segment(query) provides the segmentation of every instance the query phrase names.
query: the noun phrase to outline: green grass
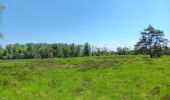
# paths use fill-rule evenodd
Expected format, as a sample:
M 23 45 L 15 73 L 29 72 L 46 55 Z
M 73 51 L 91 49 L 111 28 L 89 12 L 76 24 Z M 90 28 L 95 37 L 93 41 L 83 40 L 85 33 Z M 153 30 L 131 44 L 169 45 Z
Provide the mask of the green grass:
M 73 58 L 47 59 L 9 60 L 0 60 L 0 100 L 52 100 L 50 99 L 59 100 L 170 100 L 170 57 L 166 57 L 150 59 L 149 57 L 145 56 L 115 56 L 111 57 L 95 57 Z

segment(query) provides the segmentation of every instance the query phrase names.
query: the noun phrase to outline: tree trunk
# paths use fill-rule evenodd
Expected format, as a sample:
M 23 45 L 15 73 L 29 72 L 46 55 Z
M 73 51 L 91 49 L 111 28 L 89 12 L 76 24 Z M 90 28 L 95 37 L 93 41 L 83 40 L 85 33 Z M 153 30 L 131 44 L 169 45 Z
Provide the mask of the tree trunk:
M 150 46 L 149 50 L 150 58 L 152 58 L 153 57 L 152 52 L 152 47 Z

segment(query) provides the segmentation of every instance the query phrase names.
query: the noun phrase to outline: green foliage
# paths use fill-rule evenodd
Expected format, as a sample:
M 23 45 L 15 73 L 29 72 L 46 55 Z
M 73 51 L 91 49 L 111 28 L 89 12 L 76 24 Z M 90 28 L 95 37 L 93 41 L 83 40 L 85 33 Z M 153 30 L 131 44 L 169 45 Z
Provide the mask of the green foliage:
M 81 56 L 81 45 L 77 45 L 76 47 L 75 45 L 75 49 L 76 53 L 75 51 L 75 57 L 77 57 Z
M 117 54 L 120 55 L 128 55 L 132 54 L 132 50 L 128 49 L 130 48 L 125 47 L 121 48 L 123 47 L 118 47 L 117 50 Z
M 66 44 L 64 44 L 63 47 L 63 56 L 66 57 L 71 57 L 71 48 L 69 47 L 72 47 Z
M 3 49 L 0 45 L 0 59 L 2 59 L 3 53 Z
M 20 44 L 16 43 L 18 44 L 13 44 L 5 45 L 7 46 L 3 49 L 2 47 L 0 50 L 0 59 L 26 59 L 43 58 L 58 58 L 73 57 L 90 56 L 109 56 L 114 54 L 114 52 L 105 48 L 93 48 L 93 50 L 91 49 L 92 47 L 87 43 L 86 43 L 83 45 L 77 45 L 73 43 L 72 44 L 60 43 L 51 44 L 41 43 L 33 44 L 35 43 Z
M 15 43 L 17 44 L 10 44 L 5 46 L 7 47 L 4 48 L 0 47 L 0 59 L 26 59 L 45 58 L 59 58 L 74 57 L 78 57 L 97 56 L 105 56 L 120 55 L 127 55 L 142 54 L 146 54 L 145 49 L 144 47 L 139 49 L 131 50 L 130 48 L 124 47 L 118 47 L 116 52 L 108 49 L 104 47 L 103 48 L 99 48 L 91 46 L 89 43 L 85 43 L 84 45 L 79 45 L 72 43 L 73 44 L 59 43 L 52 44 L 42 43 L 33 43 L 21 44 Z M 162 49 L 161 54 L 164 55 L 170 55 L 170 50 L 168 46 L 164 46 Z M 159 49 L 154 49 L 154 51 L 158 53 L 159 51 Z
M 170 55 L 170 48 L 167 46 L 164 47 L 164 53 L 163 51 L 164 55 Z
M 53 46 L 47 46 L 43 48 L 41 48 L 40 53 L 41 57 L 44 58 L 52 58 L 53 56 L 53 51 L 54 51 L 52 47 Z
M 28 43 L 24 46 L 26 47 L 24 53 L 25 58 L 26 58 L 30 59 L 35 57 L 34 54 L 35 56 L 35 52 L 34 48 L 35 50 L 34 45 L 33 43 Z
M 105 48 L 100 48 L 94 47 L 96 48 L 92 48 L 92 54 L 90 55 L 95 56 L 108 56 L 115 55 L 115 52 L 107 49 L 108 48 L 103 47 Z
M 86 56 L 90 56 L 91 48 L 88 42 L 87 41 L 84 45 L 83 51 L 83 55 Z
M 63 57 L 63 48 L 62 44 L 53 44 L 52 46 L 54 50 L 53 55 L 53 56 L 58 58 Z
M 145 28 L 143 33 L 142 31 L 141 34 L 142 35 L 139 41 L 135 46 L 135 51 L 139 53 L 144 53 L 149 54 L 152 59 L 152 55 L 153 56 L 161 57 L 159 56 L 163 55 L 163 51 L 164 49 L 168 44 L 168 40 L 164 38 L 164 32 L 160 30 L 156 29 L 150 25 L 149 26 L 146 30 Z

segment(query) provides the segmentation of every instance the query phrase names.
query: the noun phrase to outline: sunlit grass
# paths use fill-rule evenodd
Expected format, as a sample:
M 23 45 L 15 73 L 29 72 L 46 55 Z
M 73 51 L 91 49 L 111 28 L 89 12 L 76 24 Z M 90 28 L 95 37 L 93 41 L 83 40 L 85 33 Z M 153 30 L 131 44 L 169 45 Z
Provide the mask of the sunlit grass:
M 44 100 L 55 99 L 72 100 L 85 100 L 97 100 L 95 99 L 104 100 L 170 100 L 170 57 L 166 57 L 150 59 L 149 57 L 145 56 L 114 56 L 112 57 L 100 57 L 70 58 L 50 59 L 16 60 L 0 60 L 0 100 L 11 100 L 16 99 L 25 100 Z

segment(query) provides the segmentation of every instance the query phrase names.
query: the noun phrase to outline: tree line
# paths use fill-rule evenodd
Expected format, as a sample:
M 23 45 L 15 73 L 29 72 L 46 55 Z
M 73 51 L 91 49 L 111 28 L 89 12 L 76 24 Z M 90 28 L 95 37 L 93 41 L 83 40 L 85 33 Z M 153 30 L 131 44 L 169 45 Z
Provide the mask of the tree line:
M 73 44 L 61 43 L 48 44 L 46 43 L 34 43 L 18 44 L 20 43 L 6 45 L 5 49 L 0 46 L 0 59 L 25 59 L 44 58 L 58 58 L 73 57 L 77 57 L 96 56 L 103 56 L 122 55 L 136 55 L 140 54 L 145 55 L 150 55 L 151 59 L 153 57 L 159 57 L 163 55 L 170 55 L 170 49 L 168 46 L 168 39 L 165 39 L 164 36 L 164 32 L 153 27 L 154 26 L 149 25 L 144 31 L 140 32 L 141 36 L 141 37 L 134 47 L 134 49 L 132 49 L 125 47 L 119 47 L 115 50 L 117 51 L 112 50 L 108 50 L 106 47 L 100 48 L 92 46 L 87 42 L 84 44 L 77 44 L 71 43 Z M 0 38 L 2 38 L 2 35 L 0 35 Z
M 82 45 L 71 43 L 73 44 L 61 43 L 50 44 L 44 43 L 33 43 L 21 44 L 15 43 L 17 44 L 10 44 L 5 46 L 7 47 L 3 48 L 1 46 L 0 51 L 0 59 L 26 59 L 43 58 L 58 58 L 73 57 L 77 57 L 94 56 L 106 56 L 115 54 L 114 52 L 105 48 L 99 48 L 91 46 L 89 43 L 86 43 Z
M 137 54 L 147 55 L 147 52 L 144 51 L 146 50 L 142 48 L 140 49 L 135 49 L 131 50 L 130 48 L 124 47 L 118 47 L 116 51 L 110 50 L 109 50 L 106 48 L 99 48 L 91 46 L 89 43 L 82 44 L 84 45 L 77 44 L 71 43 L 73 44 L 59 43 L 52 44 L 42 43 L 33 43 L 21 44 L 15 43 L 17 44 L 10 44 L 5 46 L 7 47 L 4 48 L 0 47 L 0 59 L 26 59 L 45 58 L 58 58 L 75 57 L 79 57 L 98 56 L 103 56 L 122 55 L 139 55 Z M 167 47 L 162 48 L 161 53 L 163 55 L 170 55 L 170 48 L 166 46 Z

